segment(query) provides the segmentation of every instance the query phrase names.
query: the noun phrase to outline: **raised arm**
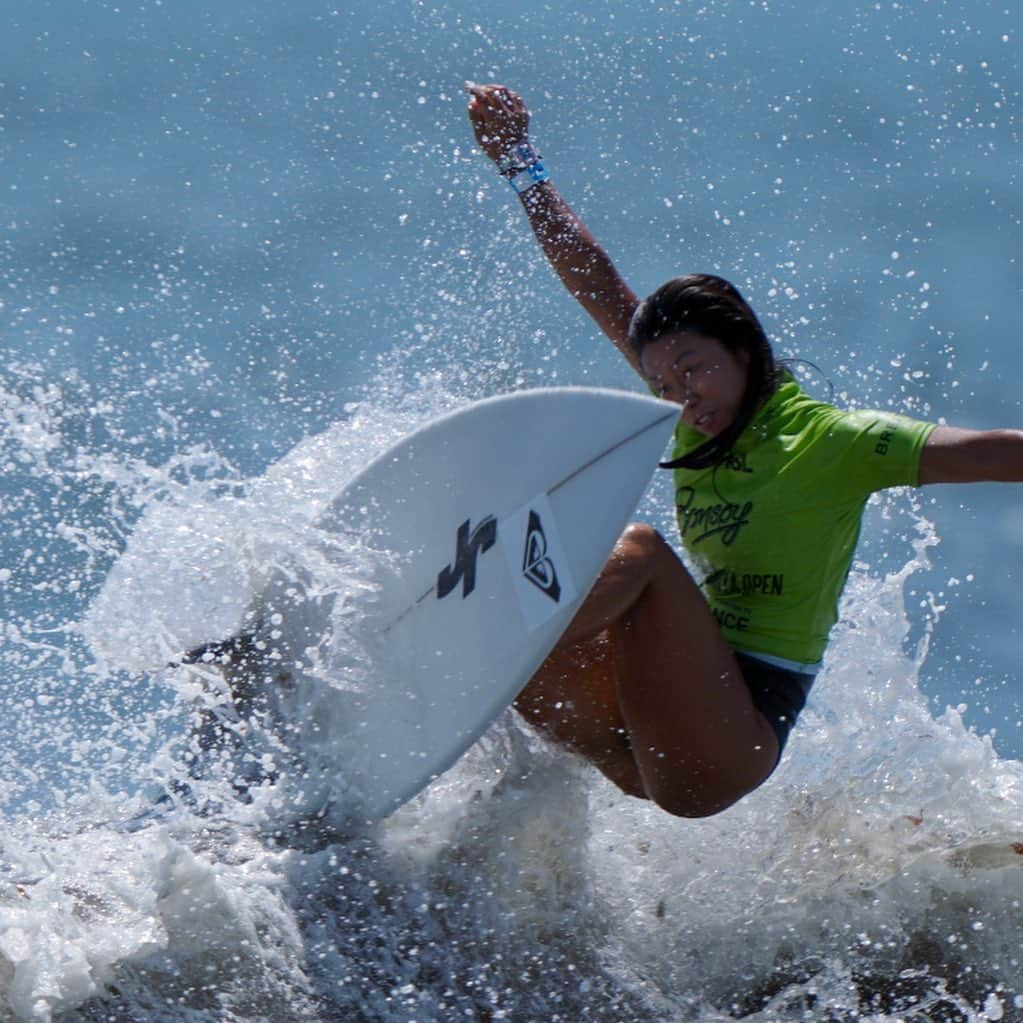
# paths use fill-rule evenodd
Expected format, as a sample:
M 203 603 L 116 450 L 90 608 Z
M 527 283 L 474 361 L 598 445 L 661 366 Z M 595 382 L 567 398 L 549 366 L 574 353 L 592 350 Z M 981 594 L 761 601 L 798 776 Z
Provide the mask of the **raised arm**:
M 525 190 L 516 189 L 534 232 L 548 260 L 571 295 L 575 297 L 641 376 L 642 370 L 627 340 L 628 326 L 639 300 L 622 278 L 607 254 L 549 180 L 531 184 L 527 177 Z M 517 177 L 519 147 L 528 141 L 529 114 L 520 96 L 503 86 L 467 84 L 469 96 L 468 112 L 477 140 L 484 151 L 507 177 Z
M 921 484 L 971 482 L 1023 482 L 1023 431 L 1004 429 L 984 431 L 938 426 L 930 435 L 921 454 L 919 473 Z

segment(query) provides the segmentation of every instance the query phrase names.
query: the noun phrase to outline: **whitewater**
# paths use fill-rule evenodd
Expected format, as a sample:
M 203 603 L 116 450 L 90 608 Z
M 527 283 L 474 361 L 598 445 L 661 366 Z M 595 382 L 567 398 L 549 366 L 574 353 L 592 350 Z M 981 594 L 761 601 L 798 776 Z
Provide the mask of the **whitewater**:
M 989 1020 L 1023 1018 L 1023 964 L 1018 942 L 1023 900 L 1023 767 L 964 726 L 959 709 L 934 714 L 918 683 L 941 608 L 934 604 L 921 631 L 912 629 L 905 593 L 938 539 L 909 494 L 892 491 L 869 509 L 906 556 L 896 572 L 853 571 L 823 675 L 777 773 L 766 786 L 717 818 L 684 822 L 622 795 L 580 761 L 545 744 L 509 711 L 458 764 L 402 809 L 376 826 L 355 828 L 344 818 L 344 753 L 329 743 L 330 721 L 354 690 L 372 685 L 373 663 L 359 642 L 357 609 L 345 626 L 352 653 L 344 675 L 240 728 L 247 757 L 302 769 L 266 771 L 238 794 L 239 750 L 207 751 L 201 778 L 194 769 L 196 713 L 217 703 L 215 672 L 181 667 L 154 671 L 203 629 L 228 629 L 281 551 L 300 558 L 318 508 L 371 458 L 422 421 L 464 400 L 437 380 L 425 388 L 351 404 L 347 417 L 303 442 L 257 477 L 244 477 L 212 449 L 182 451 L 160 465 L 135 464 L 83 448 L 43 387 L 20 399 L 9 390 L 4 456 L 58 492 L 102 493 L 106 520 L 89 507 L 90 532 L 69 513 L 56 533 L 83 553 L 45 581 L 53 589 L 94 591 L 79 618 L 33 632 L 29 622 L 6 622 L 3 660 L 17 726 L 5 725 L 0 886 L 0 1007 L 8 1020 L 513 1020 Z M 347 599 L 373 583 L 353 545 L 350 571 L 333 581 Z M 35 489 L 23 495 L 23 527 L 49 525 Z M 667 528 L 660 484 L 653 485 L 640 515 Z M 189 780 L 188 798 L 165 798 L 177 779 Z

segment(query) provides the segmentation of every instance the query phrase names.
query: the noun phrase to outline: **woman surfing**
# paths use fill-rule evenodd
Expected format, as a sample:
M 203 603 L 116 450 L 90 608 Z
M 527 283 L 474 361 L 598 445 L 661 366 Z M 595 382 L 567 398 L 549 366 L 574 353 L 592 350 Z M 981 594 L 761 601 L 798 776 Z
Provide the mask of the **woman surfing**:
M 959 482 L 1023 480 L 1023 433 L 1013 430 L 968 430 L 922 422 L 886 412 L 845 411 L 810 398 L 777 362 L 758 317 L 733 285 L 716 275 L 690 274 L 670 279 L 643 301 L 632 291 L 604 250 L 557 190 L 529 138 L 529 113 L 520 96 L 502 85 L 468 85 L 468 113 L 478 143 L 516 192 L 545 257 L 566 287 L 654 392 L 682 409 L 672 457 L 679 536 L 695 576 L 651 525 L 633 522 L 622 534 L 601 575 L 559 644 L 516 701 L 518 711 L 548 736 L 586 757 L 627 794 L 651 800 L 670 814 L 695 818 L 720 812 L 762 784 L 773 773 L 819 669 L 871 493 L 890 487 Z

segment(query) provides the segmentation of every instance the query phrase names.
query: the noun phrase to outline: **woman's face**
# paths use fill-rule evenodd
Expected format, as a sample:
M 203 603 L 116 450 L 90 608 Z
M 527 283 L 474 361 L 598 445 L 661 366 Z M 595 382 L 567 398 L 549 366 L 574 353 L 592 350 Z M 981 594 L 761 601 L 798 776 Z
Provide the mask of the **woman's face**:
M 749 352 L 744 349 L 734 354 L 715 339 L 692 333 L 667 334 L 643 347 L 639 360 L 644 373 L 657 395 L 683 406 L 682 419 L 686 424 L 709 437 L 716 436 L 732 423 L 738 412 L 746 386 Z

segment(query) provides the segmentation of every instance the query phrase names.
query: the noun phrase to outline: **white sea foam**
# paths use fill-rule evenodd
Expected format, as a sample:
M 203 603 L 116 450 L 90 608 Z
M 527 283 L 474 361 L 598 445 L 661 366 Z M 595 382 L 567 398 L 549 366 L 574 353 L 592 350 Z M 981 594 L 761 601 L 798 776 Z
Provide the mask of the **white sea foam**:
M 411 428 L 410 416 L 363 404 L 344 422 L 302 442 L 255 480 L 236 480 L 227 494 L 223 481 L 190 480 L 188 486 L 173 485 L 170 468 L 162 476 L 169 484 L 153 495 L 80 627 L 95 657 L 107 669 L 133 672 L 157 671 L 199 644 L 229 637 L 242 627 L 244 614 L 276 568 L 296 562 L 311 570 L 320 543 L 329 539 L 317 536 L 311 526 L 333 496 L 367 463 Z
M 954 708 L 935 717 L 918 686 L 928 638 L 904 607 L 905 592 L 927 557 L 927 525 L 905 510 L 913 539 L 902 569 L 883 578 L 860 568 L 852 575 L 828 662 L 778 772 L 762 789 L 716 819 L 682 822 L 619 793 L 587 766 L 537 739 L 509 711 L 450 772 L 373 830 L 352 831 L 331 807 L 344 802 L 344 755 L 330 744 L 330 723 L 372 679 L 373 657 L 358 645 L 358 602 L 336 639 L 350 676 L 301 695 L 291 719 L 244 727 L 247 747 L 275 777 L 235 799 L 235 760 L 209 758 L 204 778 L 192 780 L 176 734 L 150 759 L 133 755 L 129 735 L 154 741 L 140 704 L 108 705 L 114 723 L 74 740 L 80 708 L 66 707 L 64 724 L 94 782 L 38 821 L 21 812 L 5 822 L 0 871 L 0 1018 L 84 1020 L 102 1016 L 169 1020 L 359 1019 L 688 1020 L 972 1020 L 1020 1018 L 1023 973 L 1017 940 L 1023 904 L 1023 770 L 995 754 L 989 739 L 969 732 Z M 102 657 L 130 670 L 188 642 L 190 628 L 210 622 L 180 616 L 181 595 L 155 586 L 162 549 L 203 561 L 202 549 L 231 550 L 242 574 L 200 579 L 207 606 L 231 605 L 238 615 L 277 538 L 310 526 L 322 504 L 372 456 L 446 402 L 432 391 L 410 409 L 359 407 L 346 422 L 306 442 L 256 480 L 190 480 L 174 493 L 151 487 L 159 512 L 145 514 L 126 550 L 147 550 L 125 574 L 127 590 L 102 589 L 84 627 Z M 121 795 L 103 758 L 164 784 L 184 777 L 193 793 L 164 815 L 142 791 Z M 206 681 L 178 671 L 168 675 L 178 722 L 184 704 L 208 699 Z M 182 630 L 148 648 L 151 621 Z M 318 549 L 291 536 L 286 550 L 298 562 Z M 95 672 L 80 668 L 85 694 L 101 694 Z M 104 642 L 103 622 L 121 627 L 122 644 Z M 354 544 L 350 585 L 364 585 Z M 643 511 L 663 524 L 664 511 L 652 500 Z M 23 762 L 35 754 L 25 740 L 15 752 Z M 32 440 L 48 459 L 60 448 Z

